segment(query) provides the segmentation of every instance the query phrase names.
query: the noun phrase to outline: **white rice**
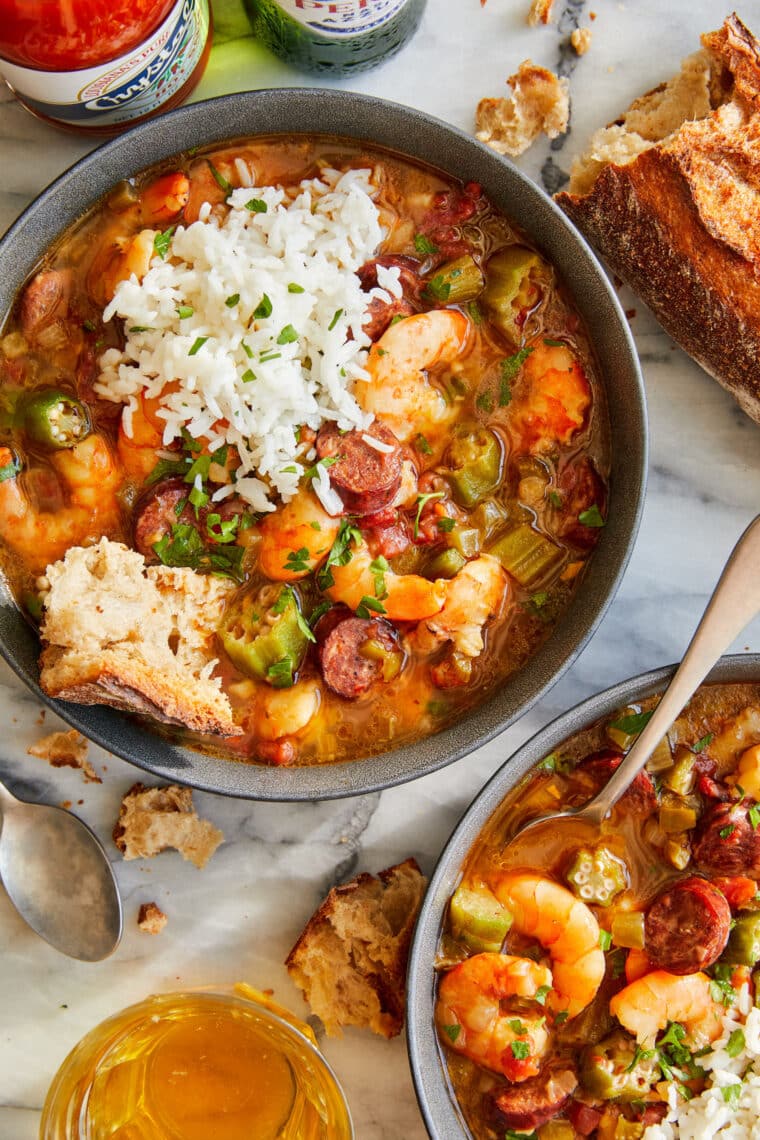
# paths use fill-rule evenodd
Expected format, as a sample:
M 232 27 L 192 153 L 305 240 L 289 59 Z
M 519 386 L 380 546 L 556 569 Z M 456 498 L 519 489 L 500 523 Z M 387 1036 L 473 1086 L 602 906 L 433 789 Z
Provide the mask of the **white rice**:
M 156 255 L 141 283 L 134 276 L 119 284 L 103 318 L 121 317 L 125 322 L 126 346 L 103 353 L 97 391 L 104 398 L 125 403 L 124 429 L 130 435 L 139 393 L 156 398 L 170 381 L 178 382 L 177 390 L 164 394 L 159 416 L 165 420 L 164 446 L 179 438 L 183 428 L 192 436 L 208 438 L 212 450 L 225 444 L 236 446 L 241 458 L 235 489 L 256 511 L 273 510 L 272 491 L 289 500 L 304 473 L 295 429 L 304 424 L 316 430 L 324 420 L 335 420 L 340 428 L 367 430 L 373 418 L 361 411 L 350 391 L 355 378 L 368 378 L 363 367 L 369 340 L 361 327 L 368 303 L 374 296 L 387 300 L 401 293 L 398 269 L 378 269 L 378 287 L 364 293 L 355 271 L 374 254 L 384 237 L 369 170 L 322 171 L 320 178 L 303 182 L 291 196 L 279 187 L 241 187 L 230 193 L 228 213 L 220 222 L 205 203 L 196 222 L 176 229 L 165 261 Z M 326 475 L 314 485 L 328 511 L 339 504 Z M 265 295 L 271 303 L 271 316 L 253 316 Z M 253 212 L 245 207 L 253 198 L 266 203 L 266 212 Z M 192 308 L 192 315 L 180 320 L 180 307 Z M 289 341 L 289 325 L 298 335 Z
M 670 1110 L 665 1120 L 646 1129 L 642 1140 L 758 1140 L 760 1136 L 760 1009 L 751 1008 L 751 998 L 747 985 L 739 990 L 734 1006 L 727 1010 L 723 1022 L 723 1034 L 714 1044 L 710 1053 L 698 1059 L 698 1063 L 708 1074 L 709 1084 L 700 1095 L 689 1101 L 679 1100 L 675 1086 L 671 1085 L 668 1091 Z M 744 1030 L 745 1048 L 734 1058 L 725 1049 L 731 1033 L 738 1029 Z M 722 1089 L 738 1084 L 740 1091 L 727 1099 Z

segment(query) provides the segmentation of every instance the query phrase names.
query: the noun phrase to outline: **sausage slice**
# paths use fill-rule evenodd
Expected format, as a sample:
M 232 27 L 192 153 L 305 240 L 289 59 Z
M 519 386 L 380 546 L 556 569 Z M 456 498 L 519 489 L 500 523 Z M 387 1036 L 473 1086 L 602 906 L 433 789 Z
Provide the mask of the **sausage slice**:
M 551 1119 L 562 1110 L 578 1083 L 576 1072 L 570 1068 L 556 1068 L 547 1071 L 534 1078 L 509 1086 L 493 1097 L 494 1118 L 500 1127 L 528 1132 L 533 1131 Z
M 731 922 L 731 910 L 723 893 L 706 879 L 693 876 L 674 883 L 659 895 L 648 909 L 645 920 L 645 951 L 653 967 L 680 975 L 690 974 L 703 970 L 716 962 L 727 945 Z
M 390 657 L 401 653 L 393 627 L 382 618 L 364 619 L 353 616 L 340 617 L 337 621 L 328 614 L 326 618 L 327 631 L 317 628 L 317 635 L 319 640 L 318 657 L 325 684 L 334 692 L 345 699 L 356 699 L 385 677 L 382 652 L 377 657 L 361 652 L 368 642 L 377 643 Z
M 749 806 L 745 804 L 715 802 L 703 815 L 697 827 L 692 847 L 695 865 L 705 872 L 721 876 L 745 876 L 756 879 L 760 876 L 760 830 L 753 827 L 748 817 Z
M 136 507 L 134 521 L 134 536 L 136 549 L 150 562 L 158 562 L 153 546 L 166 535 L 171 535 L 173 526 L 182 523 L 195 521 L 193 512 L 188 503 L 188 494 L 191 488 L 180 478 L 170 478 L 160 482 L 141 498 Z
M 402 453 L 400 443 L 392 431 L 377 420 L 365 433 L 354 430 L 342 434 L 334 423 L 325 424 L 320 430 L 315 444 L 320 459 L 337 459 L 329 468 L 330 481 L 349 512 L 360 515 L 374 514 L 389 506 L 399 490 L 402 472 Z M 380 447 L 372 445 L 376 440 Z

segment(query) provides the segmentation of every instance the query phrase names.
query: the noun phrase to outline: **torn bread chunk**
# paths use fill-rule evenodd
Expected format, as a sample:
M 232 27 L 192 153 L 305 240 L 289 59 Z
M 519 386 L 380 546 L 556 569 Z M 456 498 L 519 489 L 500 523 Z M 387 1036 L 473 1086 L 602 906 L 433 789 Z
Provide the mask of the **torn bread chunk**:
M 53 767 L 68 767 L 81 769 L 86 782 L 102 783 L 102 779 L 97 774 L 88 759 L 88 742 L 78 731 L 73 730 L 53 732 L 39 739 L 26 750 L 29 755 L 45 760 Z
M 70 548 L 63 559 L 48 567 L 43 585 L 41 687 L 51 696 L 84 704 L 107 704 L 121 709 L 143 713 L 163 722 L 186 726 L 199 732 L 238 736 L 242 730 L 234 723 L 231 706 L 218 678 L 212 676 L 216 658 L 214 639 L 227 600 L 234 587 L 231 581 L 187 569 L 145 565 L 142 554 L 104 538 L 96 546 Z
M 569 190 L 555 199 L 606 259 L 611 268 L 643 298 L 675 341 L 730 392 L 747 414 L 760 423 L 760 76 L 760 44 L 735 14 L 717 31 L 702 35 L 703 50 L 686 59 L 678 76 L 638 99 L 612 124 L 596 133 L 585 153 L 574 163 Z
M 166 925 L 168 920 L 167 916 L 158 906 L 155 902 L 141 903 L 138 914 L 137 926 L 143 932 L 152 935 L 160 934 Z
M 329 1036 L 341 1036 L 343 1027 L 351 1025 L 366 1027 L 387 1038 L 399 1035 L 404 1017 L 406 965 L 412 933 L 426 883 L 415 860 L 411 858 L 374 876 L 364 873 L 348 883 L 333 889 L 312 917 L 286 960 L 286 966 L 292 979 L 302 990 L 313 1011 L 322 1021 Z
M 513 92 L 511 96 L 504 98 L 483 98 L 478 105 L 476 115 L 476 137 L 498 153 L 515 157 L 521 154 L 543 133 L 553 139 L 567 130 L 569 115 L 569 88 L 567 80 L 559 78 L 552 72 L 527 60 L 520 64 L 516 74 L 509 77 L 507 81 Z
M 113 833 L 114 841 L 126 860 L 151 857 L 168 848 L 177 849 L 184 859 L 191 862 L 200 869 L 204 866 L 224 839 L 223 832 L 208 821 L 200 819 L 194 809 L 191 788 L 170 785 L 148 788 L 137 782 L 123 798 L 117 823 Z

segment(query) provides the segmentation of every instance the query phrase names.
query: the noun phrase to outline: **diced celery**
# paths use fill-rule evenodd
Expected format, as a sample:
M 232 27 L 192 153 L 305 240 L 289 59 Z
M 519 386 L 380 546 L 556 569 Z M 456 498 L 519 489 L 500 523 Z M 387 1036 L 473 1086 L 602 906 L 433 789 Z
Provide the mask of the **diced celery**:
M 628 948 L 643 949 L 645 942 L 645 916 L 643 912 L 634 912 L 618 911 L 611 919 L 611 931 L 612 941 L 615 946 Z
M 667 841 L 664 848 L 665 855 L 671 865 L 678 870 L 685 870 L 689 863 L 691 858 L 691 853 L 687 834 L 672 835 Z
M 659 825 L 661 830 L 669 834 L 682 832 L 691 830 L 695 826 L 697 819 L 697 814 L 695 810 L 687 805 L 673 800 L 669 800 L 660 805 L 659 816 Z
M 480 552 L 480 546 L 481 538 L 480 533 L 475 527 L 465 527 L 456 525 L 450 533 L 448 540 L 451 547 L 455 549 L 466 559 L 476 557 Z
M 447 579 L 452 579 L 467 562 L 457 549 L 450 547 L 435 555 L 426 572 L 428 577 L 432 579 L 442 578 Z
M 651 773 L 657 773 L 665 770 L 671 767 L 673 760 L 669 740 L 666 734 L 657 745 L 646 764 L 646 770 Z
M 683 796 L 688 795 L 693 791 L 696 780 L 696 755 L 690 750 L 684 747 L 679 747 L 676 751 L 675 761 L 670 770 L 663 778 L 663 784 L 673 792 Z
M 498 499 L 491 497 L 482 501 L 471 514 L 470 520 L 478 529 L 487 541 L 509 521 L 509 513 L 506 508 Z
M 565 558 L 565 552 L 555 543 L 526 524 L 520 524 L 501 537 L 487 551 L 499 560 L 506 571 L 524 587 L 529 588 L 558 570 Z

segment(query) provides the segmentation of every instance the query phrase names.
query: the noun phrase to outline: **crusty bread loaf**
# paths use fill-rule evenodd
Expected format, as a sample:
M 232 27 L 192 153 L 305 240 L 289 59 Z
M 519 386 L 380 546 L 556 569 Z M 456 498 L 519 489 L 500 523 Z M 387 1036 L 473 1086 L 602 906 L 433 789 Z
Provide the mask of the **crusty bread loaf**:
M 209 821 L 200 819 L 194 808 L 191 789 L 177 785 L 167 785 L 149 788 L 136 782 L 123 798 L 117 823 L 113 832 L 114 841 L 126 860 L 151 857 L 168 848 L 176 849 L 187 860 L 202 868 L 224 839 L 224 834 Z
M 235 735 L 242 731 L 233 721 L 231 706 L 218 679 L 211 677 L 215 658 L 214 635 L 233 584 L 225 579 L 199 574 L 188 568 L 146 567 L 142 554 L 104 538 L 96 546 L 71 548 L 62 560 L 48 567 L 42 628 L 41 687 L 51 696 L 84 704 L 104 704 L 149 715 L 164 722 L 183 725 L 200 732 Z
M 574 165 L 569 191 L 558 194 L 556 200 L 598 249 L 613 270 L 647 302 L 670 335 L 732 394 L 747 414 L 760 423 L 760 45 L 734 13 L 717 32 L 702 36 L 704 50 L 686 60 L 679 76 L 636 101 L 620 119 L 595 135 L 586 154 Z
M 349 1025 L 368 1027 L 378 1034 L 389 1038 L 401 1032 L 404 1017 L 406 966 L 411 937 L 426 883 L 415 860 L 411 858 L 374 876 L 364 873 L 348 883 L 333 889 L 312 917 L 286 960 L 287 969 L 292 979 L 302 990 L 314 1013 L 320 1017 L 329 1036 L 341 1036 L 342 1027 Z

